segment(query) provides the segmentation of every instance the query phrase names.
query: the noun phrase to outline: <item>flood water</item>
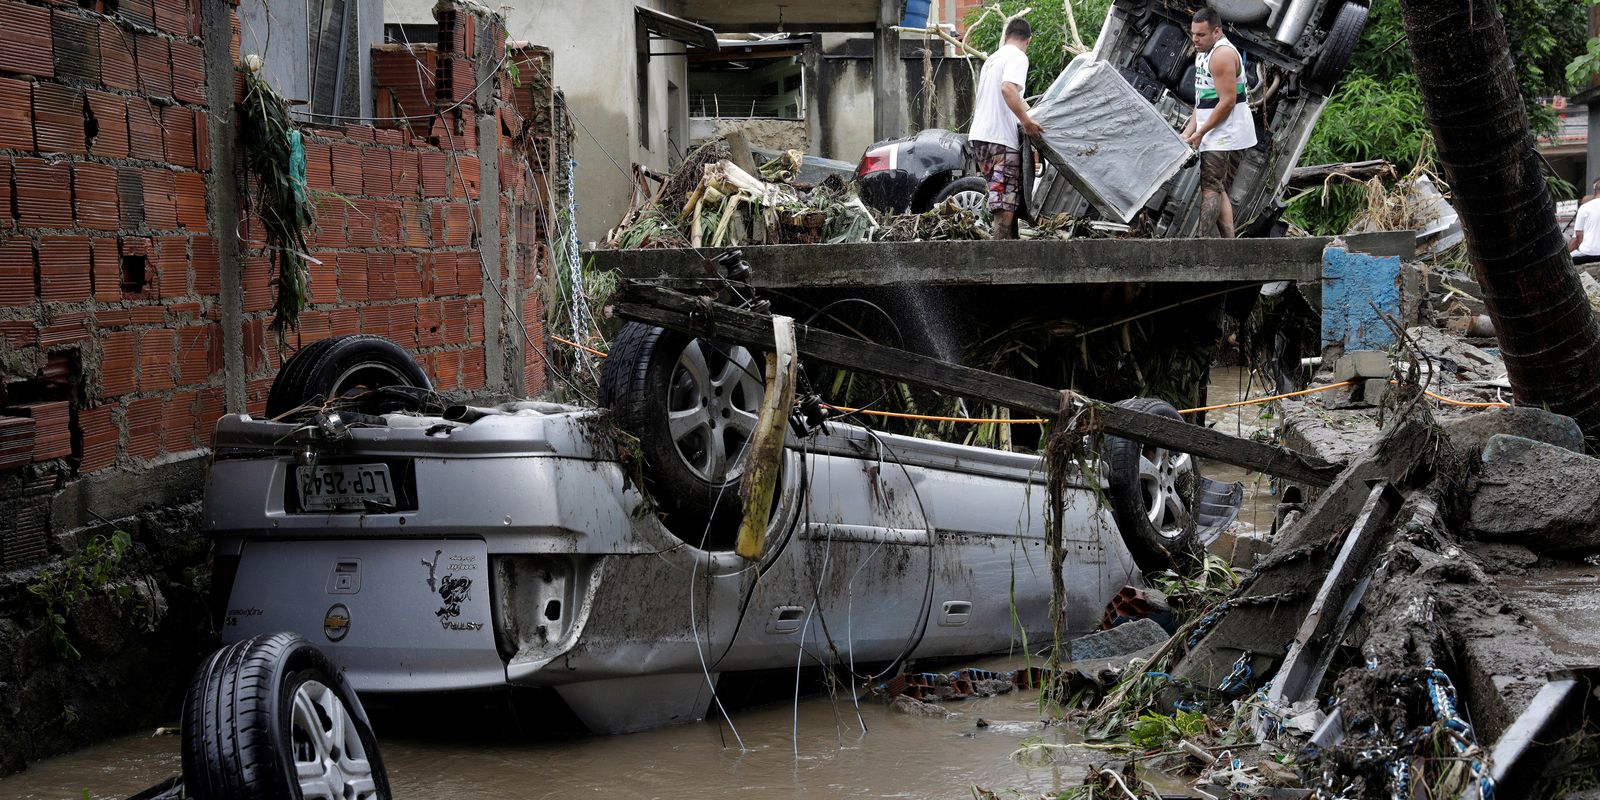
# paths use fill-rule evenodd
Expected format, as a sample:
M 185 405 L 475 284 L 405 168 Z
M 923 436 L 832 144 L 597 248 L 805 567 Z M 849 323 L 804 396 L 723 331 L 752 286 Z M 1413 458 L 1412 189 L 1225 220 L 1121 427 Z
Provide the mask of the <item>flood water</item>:
M 837 798 L 970 798 L 975 785 L 1009 796 L 1036 797 L 1080 784 L 1087 765 L 1108 760 L 1104 752 L 1077 747 L 1051 748 L 1042 766 L 1011 755 L 1025 744 L 1071 745 L 1076 739 L 1074 726 L 1040 727 L 1033 692 L 1017 693 L 945 703 L 954 716 L 933 718 L 897 713 L 878 700 L 812 694 L 799 700 L 736 711 L 729 720 L 715 720 L 624 736 L 533 740 L 489 730 L 465 738 L 447 733 L 426 736 L 386 734 L 380 717 L 378 735 L 396 798 L 610 798 L 692 800 L 715 797 L 812 799 Z M 0 800 L 120 800 L 180 772 L 178 737 L 134 735 L 40 762 L 0 782 Z M 1222 463 L 1203 465 L 1209 477 L 1244 481 L 1247 493 L 1236 530 L 1269 529 L 1275 500 L 1264 477 Z M 1207 404 L 1219 404 L 1270 393 L 1257 381 L 1251 386 L 1241 368 L 1214 368 Z M 1246 436 L 1277 423 L 1258 406 L 1207 413 L 1207 422 L 1220 431 Z M 1024 665 L 1017 659 L 986 659 L 969 665 L 1003 672 Z M 1231 536 L 1212 548 L 1227 557 Z M 979 728 L 979 717 L 998 724 Z
M 631 735 L 537 741 L 490 734 L 460 741 L 445 733 L 424 739 L 378 736 L 396 798 L 710 798 L 971 798 L 973 785 L 1037 797 L 1079 783 L 1087 764 L 1104 760 L 1103 753 L 1087 750 L 1057 751 L 1049 766 L 1025 766 L 1009 757 L 1024 741 L 1071 742 L 1072 729 L 1020 724 L 1038 720 L 1033 692 L 1015 692 L 995 697 L 946 702 L 951 718 L 930 718 L 893 712 L 880 701 L 863 699 L 858 706 L 865 733 L 849 696 L 811 695 L 793 703 L 775 704 L 733 713 L 731 721 L 709 721 Z M 130 736 L 36 764 L 24 772 L 0 781 L 0 798 L 20 800 L 121 799 L 180 771 L 179 740 L 174 736 Z M 997 671 L 1022 664 L 993 658 L 981 664 Z M 975 724 L 980 717 L 996 723 L 982 729 Z M 744 739 L 744 751 L 736 745 L 733 729 Z
M 1231 465 L 1208 460 L 1202 466 L 1205 476 L 1225 481 L 1238 481 L 1244 483 L 1245 495 L 1233 532 L 1259 531 L 1264 534 L 1270 530 L 1277 501 L 1268 476 Z M 1258 378 L 1252 379 L 1243 367 L 1213 367 L 1207 393 L 1207 405 L 1219 405 L 1273 394 L 1273 389 Z M 1279 420 L 1274 416 L 1271 405 L 1263 406 L 1248 406 L 1206 413 L 1206 424 L 1218 431 L 1241 437 L 1265 436 L 1277 427 Z M 1235 538 L 1226 533 L 1211 549 L 1219 555 L 1229 558 Z

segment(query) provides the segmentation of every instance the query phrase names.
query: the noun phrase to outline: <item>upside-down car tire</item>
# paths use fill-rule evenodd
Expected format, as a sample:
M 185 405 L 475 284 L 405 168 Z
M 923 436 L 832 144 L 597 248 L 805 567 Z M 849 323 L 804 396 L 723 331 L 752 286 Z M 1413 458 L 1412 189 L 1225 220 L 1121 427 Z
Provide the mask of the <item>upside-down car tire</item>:
M 379 388 L 385 386 L 407 386 L 431 390 L 431 382 L 425 372 L 408 351 L 384 337 L 367 334 L 355 334 L 319 340 L 299 350 L 280 369 L 270 388 L 266 406 L 266 416 L 276 418 L 303 406 L 316 405 L 363 388 Z
M 744 449 L 754 431 L 764 390 L 764 360 L 745 348 L 710 342 L 663 328 L 630 322 L 614 338 L 601 375 L 600 403 L 612 409 L 618 425 L 638 438 L 652 497 L 667 514 L 670 526 L 689 543 L 702 546 L 722 544 L 714 541 L 702 542 L 702 537 L 713 537 L 740 513 L 739 482 L 744 470 Z
M 1138 566 L 1147 573 L 1173 568 L 1183 556 L 1197 557 L 1201 550 L 1196 525 L 1198 498 L 1201 491 L 1201 478 L 1196 460 L 1190 455 L 1148 445 L 1120 437 L 1108 436 L 1105 442 L 1105 457 L 1109 471 L 1108 492 L 1113 514 L 1125 543 Z M 1183 418 L 1171 404 L 1155 398 L 1136 398 L 1118 402 L 1119 406 L 1176 420 Z
M 265 634 L 224 647 L 211 655 L 195 674 L 184 702 L 181 750 L 184 796 L 201 800 L 388 800 L 391 794 L 375 736 L 358 699 L 338 670 L 319 649 L 294 633 Z

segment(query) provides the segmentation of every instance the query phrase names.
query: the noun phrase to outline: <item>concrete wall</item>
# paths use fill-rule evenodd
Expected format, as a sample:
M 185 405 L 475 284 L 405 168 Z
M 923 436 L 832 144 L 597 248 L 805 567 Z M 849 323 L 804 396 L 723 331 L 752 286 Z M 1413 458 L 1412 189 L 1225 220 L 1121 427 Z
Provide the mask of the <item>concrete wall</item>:
M 671 14 L 682 13 L 676 0 L 586 0 L 582 3 L 564 2 L 518 3 L 505 8 L 509 38 L 545 46 L 552 50 L 556 67 L 555 81 L 562 88 L 577 131 L 574 150 L 578 164 L 575 186 L 578 207 L 578 233 L 583 242 L 598 240 L 620 220 L 629 205 L 631 161 L 663 170 L 676 161 L 667 144 L 672 113 L 687 137 L 687 75 L 684 57 L 653 57 L 649 71 L 649 131 L 643 139 L 638 135 L 638 90 L 635 65 L 634 6 L 650 6 Z M 431 23 L 432 0 L 384 0 L 388 22 Z M 654 42 L 651 50 L 679 52 L 681 47 L 671 42 Z M 677 86 L 676 108 L 669 109 L 668 81 Z
M 874 134 L 874 115 L 872 39 L 864 36 L 823 35 L 820 44 L 809 48 L 802 60 L 807 98 L 807 131 L 814 155 L 854 162 L 876 138 Z M 902 134 L 909 134 L 928 126 L 965 131 L 970 122 L 975 72 L 979 65 L 973 59 L 933 56 L 932 92 L 925 89 L 922 36 L 902 40 L 901 46 L 906 88 L 896 96 L 905 125 Z

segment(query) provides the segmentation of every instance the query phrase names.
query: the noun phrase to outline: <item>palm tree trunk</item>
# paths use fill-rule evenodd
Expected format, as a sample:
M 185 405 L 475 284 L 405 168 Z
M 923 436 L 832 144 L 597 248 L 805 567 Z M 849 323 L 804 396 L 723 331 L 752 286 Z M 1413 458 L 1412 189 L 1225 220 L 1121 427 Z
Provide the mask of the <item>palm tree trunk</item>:
M 1544 408 L 1576 418 L 1593 450 L 1600 446 L 1600 326 L 1583 290 L 1554 217 L 1554 207 L 1529 128 L 1513 70 L 1504 23 L 1493 0 L 1400 0 L 1402 16 L 1440 162 L 1465 232 L 1468 251 L 1498 336 L 1518 404 Z

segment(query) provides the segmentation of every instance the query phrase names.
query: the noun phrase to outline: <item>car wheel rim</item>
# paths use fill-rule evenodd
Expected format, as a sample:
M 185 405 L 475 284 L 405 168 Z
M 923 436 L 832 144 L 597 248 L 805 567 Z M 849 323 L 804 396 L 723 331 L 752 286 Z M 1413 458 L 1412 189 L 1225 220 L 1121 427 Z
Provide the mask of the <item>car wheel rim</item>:
M 956 207 L 970 212 L 980 217 L 988 210 L 988 193 L 968 190 L 955 193 L 948 198 Z
M 296 776 L 302 797 L 306 800 L 366 800 L 377 797 L 377 786 L 371 763 L 357 727 L 358 723 L 335 691 L 318 681 L 308 680 L 296 689 L 292 704 L 291 739 Z
M 1141 451 L 1139 463 L 1139 481 L 1145 516 L 1161 537 L 1171 540 L 1181 538 L 1191 528 L 1191 513 L 1184 499 L 1194 480 L 1194 458 L 1186 453 L 1176 453 L 1164 448 L 1146 446 Z
M 669 433 L 684 465 L 699 478 L 711 484 L 721 484 L 736 478 L 742 473 L 742 453 L 754 431 L 764 388 L 754 354 L 742 347 L 715 348 L 696 339 L 691 341 L 679 357 L 670 379 L 667 416 Z
M 351 367 L 342 372 L 333 383 L 332 397 L 341 397 L 359 389 L 373 389 L 388 386 L 407 385 L 411 383 L 397 370 L 387 365 L 379 363 L 362 363 Z

